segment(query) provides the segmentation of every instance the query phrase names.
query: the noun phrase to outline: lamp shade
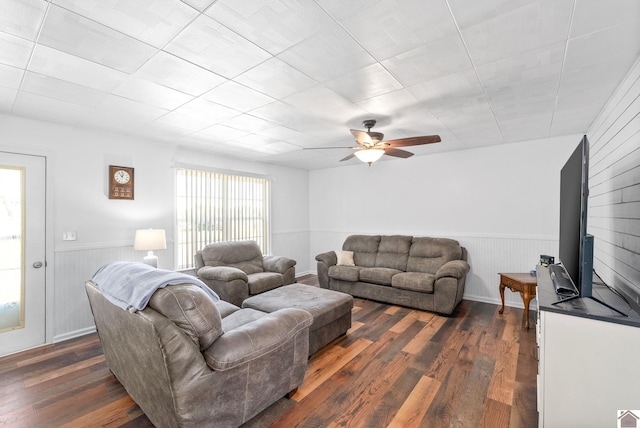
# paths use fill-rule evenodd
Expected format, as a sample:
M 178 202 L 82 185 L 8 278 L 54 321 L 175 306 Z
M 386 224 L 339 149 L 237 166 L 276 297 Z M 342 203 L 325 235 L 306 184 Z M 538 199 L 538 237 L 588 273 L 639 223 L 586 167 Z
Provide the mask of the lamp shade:
M 166 249 L 166 245 L 165 230 L 161 229 L 142 229 L 136 231 L 134 243 L 134 249 L 137 250 L 151 251 L 156 250 Z
M 378 160 L 384 153 L 384 149 L 376 149 L 373 148 L 369 149 L 362 149 L 355 152 L 356 157 L 362 161 L 368 163 L 369 165 L 374 162 Z

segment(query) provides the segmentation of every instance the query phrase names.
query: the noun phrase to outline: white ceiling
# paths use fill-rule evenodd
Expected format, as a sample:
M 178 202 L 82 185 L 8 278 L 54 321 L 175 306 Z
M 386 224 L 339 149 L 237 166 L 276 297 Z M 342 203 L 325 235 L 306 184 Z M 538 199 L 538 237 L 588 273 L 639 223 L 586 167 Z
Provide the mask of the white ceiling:
M 377 118 L 377 130 L 390 139 L 438 133 L 443 139 L 439 144 L 408 148 L 418 155 L 585 132 L 640 54 L 640 1 L 636 0 L 225 0 L 0 0 L 0 112 L 74 126 L 169 142 L 239 158 L 309 169 L 338 166 L 338 160 L 350 153 L 349 149 L 302 150 L 313 147 L 349 146 L 354 144 L 348 128 L 362 129 L 362 119 Z

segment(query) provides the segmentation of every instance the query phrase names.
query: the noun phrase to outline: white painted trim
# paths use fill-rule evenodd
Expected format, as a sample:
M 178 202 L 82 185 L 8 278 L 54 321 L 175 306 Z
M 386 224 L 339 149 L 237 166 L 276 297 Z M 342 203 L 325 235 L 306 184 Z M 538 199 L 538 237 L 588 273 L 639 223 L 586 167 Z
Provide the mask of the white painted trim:
M 83 336 L 93 333 L 97 331 L 95 326 L 93 326 L 66 333 L 54 336 L 53 343 L 56 343 L 64 341 Z
M 305 230 L 299 229 L 297 230 L 293 229 L 291 230 L 284 230 L 272 231 L 272 235 L 278 235 L 295 234 L 306 233 L 310 233 L 310 231 L 309 230 Z
M 303 276 L 309 275 L 313 275 L 317 274 L 311 271 L 307 270 L 308 271 L 296 272 L 296 280 L 302 277 Z
M 395 231 L 394 234 L 422 237 L 443 237 L 456 239 L 459 238 L 476 238 L 499 239 L 503 239 L 507 240 L 512 239 L 535 240 L 558 240 L 558 236 L 554 235 L 506 234 L 472 233 L 474 232 L 447 232 L 439 231 L 427 232 L 421 231 L 416 233 L 415 231 L 411 232 Z M 361 230 L 357 231 L 347 230 L 314 229 L 309 232 L 312 233 L 343 234 L 346 235 L 360 234 L 369 235 L 388 235 L 389 233 L 381 233 L 378 231 L 371 231 Z
M 53 251 L 57 253 L 94 250 L 114 248 L 125 248 L 129 247 L 133 248 L 134 244 L 134 240 L 125 240 L 127 241 L 95 242 L 89 244 L 73 243 L 67 243 L 63 246 L 59 245 Z M 169 239 L 167 241 L 167 246 L 173 244 L 173 240 Z
M 479 296 L 463 295 L 463 300 L 467 300 L 485 303 L 494 304 L 501 307 L 502 303 L 500 300 Z M 524 309 L 524 303 L 521 301 L 510 301 L 505 298 L 505 307 L 511 307 L 515 308 Z M 530 303 L 529 310 L 535 312 L 536 310 L 536 304 L 534 303 Z M 534 300 L 530 301 L 534 302 Z

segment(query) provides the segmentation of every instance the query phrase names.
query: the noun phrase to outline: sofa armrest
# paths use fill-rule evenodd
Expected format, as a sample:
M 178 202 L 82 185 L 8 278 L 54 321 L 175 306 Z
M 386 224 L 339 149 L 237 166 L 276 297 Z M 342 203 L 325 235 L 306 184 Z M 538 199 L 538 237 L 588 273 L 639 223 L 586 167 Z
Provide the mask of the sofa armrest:
M 271 272 L 275 272 L 283 274 L 289 269 L 296 265 L 296 260 L 281 256 L 269 255 L 271 256 L 263 256 L 263 266 L 266 271 Z
M 236 306 L 240 307 L 243 301 L 249 297 L 248 277 L 246 273 L 237 268 L 226 266 L 205 266 L 197 270 L 198 277 L 222 299 Z
M 260 358 L 295 338 L 298 333 L 309 328 L 313 320 L 312 315 L 303 310 L 295 308 L 286 308 L 268 314 L 261 318 L 224 333 L 203 353 L 206 362 L 211 369 L 219 371 L 229 370 L 243 364 Z M 308 341 L 306 341 L 305 354 L 308 353 Z M 304 333 L 304 337 L 308 338 L 308 331 Z
M 325 264 L 329 267 L 337 264 L 337 257 L 335 251 L 331 251 L 319 254 L 315 257 L 316 261 L 321 262 Z
M 196 271 L 204 266 L 205 266 L 204 260 L 202 254 L 202 250 L 198 251 L 194 254 L 194 267 Z
M 448 277 L 452 277 L 458 279 L 462 278 L 467 274 L 470 269 L 469 265 L 466 261 L 462 260 L 453 260 L 446 263 L 440 267 L 436 273 L 436 280 L 441 278 Z
M 197 276 L 204 280 L 212 280 L 228 282 L 236 279 L 243 280 L 246 282 L 248 281 L 248 277 L 246 273 L 239 269 L 234 267 L 224 266 L 219 266 L 215 267 L 211 266 L 205 266 L 197 270 Z
M 315 258 L 317 261 L 317 272 L 319 284 L 321 288 L 329 289 L 329 278 L 328 273 L 329 267 L 333 266 L 337 264 L 337 257 L 335 251 L 330 251 L 324 253 L 318 254 Z

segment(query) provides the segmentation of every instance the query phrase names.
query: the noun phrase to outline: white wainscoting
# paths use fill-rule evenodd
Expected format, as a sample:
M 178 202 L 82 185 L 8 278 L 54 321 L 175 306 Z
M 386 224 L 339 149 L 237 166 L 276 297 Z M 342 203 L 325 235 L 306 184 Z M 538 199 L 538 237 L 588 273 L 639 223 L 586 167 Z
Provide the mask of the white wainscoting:
M 558 243 L 557 239 L 529 237 L 455 237 L 468 251 L 468 259 L 471 269 L 466 282 L 464 299 L 500 304 L 499 286 L 499 273 L 528 272 L 535 269 L 541 254 L 554 256 L 557 260 L 557 251 Z M 508 288 L 505 292 L 505 305 L 523 308 L 523 303 L 518 293 L 512 293 Z
M 284 230 L 282 231 L 274 231 L 272 234 L 272 254 L 291 258 L 297 261 L 296 268 L 296 276 L 301 276 L 310 273 L 310 267 L 307 255 L 309 254 L 309 232 L 306 230 Z M 315 271 L 315 262 L 312 267 Z
M 93 319 L 84 287 L 85 281 L 89 280 L 98 269 L 105 264 L 114 261 L 141 261 L 140 252 L 133 250 L 132 244 L 128 246 L 112 246 L 105 245 L 95 248 L 86 248 L 80 247 L 55 251 L 54 258 L 54 314 L 53 342 L 57 342 L 92 332 L 95 328 Z

